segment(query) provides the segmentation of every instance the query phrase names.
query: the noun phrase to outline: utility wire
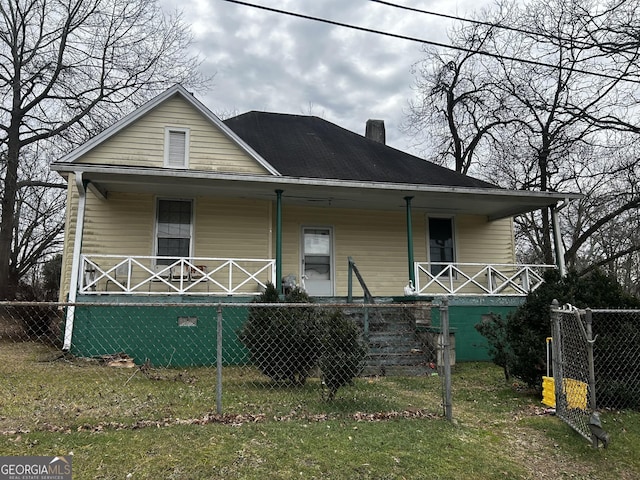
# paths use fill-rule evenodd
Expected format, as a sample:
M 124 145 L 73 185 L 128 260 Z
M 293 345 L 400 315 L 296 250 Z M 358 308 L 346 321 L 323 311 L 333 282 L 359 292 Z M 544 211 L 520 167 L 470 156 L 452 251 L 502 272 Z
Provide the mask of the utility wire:
M 532 36 L 545 38 L 552 41 L 558 41 L 571 42 L 580 46 L 590 48 L 599 48 L 598 44 L 576 39 L 567 38 L 559 36 L 554 36 L 550 34 L 537 32 L 525 29 L 497 23 L 465 18 L 453 15 L 445 14 L 426 10 L 397 4 L 383 0 L 368 0 L 371 2 L 399 9 L 448 19 L 463 22 L 494 28 L 521 33 Z M 626 53 L 637 54 L 636 50 L 621 49 L 620 51 Z
M 557 39 L 554 37 L 529 31 L 515 27 L 489 22 L 465 18 L 447 14 L 440 13 L 412 7 L 396 4 L 382 0 L 368 0 L 371 2 L 380 4 L 391 7 L 414 12 L 448 19 L 463 22 L 471 23 L 484 26 L 493 27 L 536 36 L 541 36 L 552 39 Z M 595 45 L 585 43 L 586 46 L 593 46 Z
M 391 33 L 359 26 L 344 23 L 322 18 L 250 3 L 239 0 L 222 0 L 227 2 L 280 14 L 319 22 L 355 30 L 424 44 L 476 54 L 487 56 L 498 59 L 524 63 L 532 65 L 545 67 L 557 70 L 564 68 L 547 63 L 534 60 L 519 58 L 478 50 L 446 44 L 398 34 Z M 622 81 L 636 83 L 640 83 L 640 80 L 627 79 L 608 74 L 588 71 L 583 69 L 571 68 L 571 71 L 618 81 Z

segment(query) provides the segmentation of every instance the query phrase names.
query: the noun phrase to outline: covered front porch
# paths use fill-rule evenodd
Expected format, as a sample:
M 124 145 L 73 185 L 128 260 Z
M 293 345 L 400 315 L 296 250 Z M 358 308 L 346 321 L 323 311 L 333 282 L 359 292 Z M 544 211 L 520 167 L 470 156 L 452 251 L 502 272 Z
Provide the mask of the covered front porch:
M 328 180 L 186 172 L 169 176 L 153 169 L 120 171 L 85 164 L 73 174 L 70 184 L 73 200 L 69 228 L 75 230 L 69 249 L 67 299 L 70 303 L 98 301 L 97 295 L 107 296 L 112 301 L 134 302 L 146 296 L 175 302 L 175 298 L 211 301 L 250 301 L 272 282 L 282 293 L 294 282 L 312 295 L 343 302 L 349 297 L 348 258 L 353 256 L 373 297 L 388 300 L 394 297 L 426 298 L 441 296 L 477 298 L 522 298 L 541 285 L 544 271 L 556 267 L 549 265 L 520 265 L 499 260 L 512 258 L 511 215 L 554 205 L 559 196 L 492 189 L 414 185 L 380 184 Z M 160 239 L 158 208 L 162 198 L 188 205 L 187 221 L 170 223 L 170 227 L 186 225 L 185 256 L 175 252 L 153 256 Z M 434 262 L 429 249 L 430 218 L 448 218 L 449 234 L 457 237 L 458 249 L 451 247 L 455 261 Z M 311 257 L 326 256 L 328 293 L 314 294 L 305 274 Z M 66 311 L 65 348 L 71 346 L 75 308 Z M 327 251 L 306 249 L 306 240 L 322 234 Z M 364 295 L 355 282 L 353 292 L 356 298 Z
M 78 283 L 78 293 L 82 295 L 143 295 L 252 296 L 261 293 L 268 283 L 278 284 L 276 276 L 276 259 L 218 258 L 202 257 L 169 259 L 155 256 L 131 256 L 84 254 L 80 256 L 81 274 Z M 449 296 L 525 296 L 543 284 L 543 275 L 546 270 L 555 269 L 555 265 L 413 262 L 415 284 L 409 287 L 411 291 L 401 290 L 407 294 L 420 297 Z M 285 278 L 280 282 L 284 290 L 292 286 L 291 279 Z M 304 278 L 297 285 L 305 289 Z M 371 295 L 375 297 L 377 292 L 371 291 Z M 403 286 L 398 285 L 399 293 Z

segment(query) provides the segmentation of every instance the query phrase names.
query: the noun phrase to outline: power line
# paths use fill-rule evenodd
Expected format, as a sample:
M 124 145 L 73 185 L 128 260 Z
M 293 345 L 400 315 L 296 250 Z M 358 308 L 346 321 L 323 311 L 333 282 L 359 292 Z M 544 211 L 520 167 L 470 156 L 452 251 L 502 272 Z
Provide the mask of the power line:
M 514 57 L 442 43 L 404 35 L 396 34 L 359 26 L 303 14 L 250 3 L 239 0 L 222 0 L 227 2 L 280 14 L 319 22 L 350 29 L 389 37 L 449 49 L 461 51 L 468 53 L 483 55 L 502 60 L 506 60 L 554 69 L 562 69 L 562 67 L 539 61 Z M 570 68 L 573 72 L 605 78 L 613 80 L 636 83 L 640 83 L 640 80 L 627 79 L 603 73 L 589 71 L 575 68 Z
M 581 46 L 591 48 L 598 48 L 597 44 L 577 39 L 568 39 L 560 36 L 556 36 L 502 24 L 466 18 L 453 15 L 436 12 L 397 4 L 383 0 L 368 0 L 371 2 L 399 9 L 448 19 L 463 22 L 505 30 L 548 39 L 554 41 L 570 41 Z M 634 51 L 621 49 L 622 52 L 629 53 L 637 53 Z
M 457 21 L 471 23 L 484 26 L 501 28 L 502 29 L 528 34 L 540 36 L 545 36 L 545 35 L 521 29 L 500 24 L 465 18 L 457 16 L 430 11 L 413 7 L 396 4 L 382 0 L 369 0 L 369 1 L 391 7 L 400 9 L 439 17 Z

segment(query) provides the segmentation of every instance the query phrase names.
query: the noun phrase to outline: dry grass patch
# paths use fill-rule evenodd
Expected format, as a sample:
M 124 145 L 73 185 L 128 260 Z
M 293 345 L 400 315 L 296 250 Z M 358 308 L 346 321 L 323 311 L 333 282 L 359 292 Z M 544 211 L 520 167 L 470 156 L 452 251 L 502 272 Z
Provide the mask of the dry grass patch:
M 215 369 L 207 368 L 145 370 L 108 368 L 96 362 L 62 357 L 54 349 L 33 343 L 1 343 L 0 348 L 0 374 L 3 394 L 0 398 L 0 449 L 5 455 L 31 455 L 74 454 L 74 479 L 170 478 L 315 479 L 439 479 L 532 479 L 547 478 L 600 479 L 640 478 L 640 414 L 629 412 L 606 412 L 602 418 L 613 439 L 609 450 L 596 450 L 557 418 L 546 413 L 538 398 L 516 385 L 505 385 L 500 368 L 484 363 L 457 364 L 453 377 L 453 409 L 455 425 L 442 418 L 440 378 L 359 378 L 353 387 L 345 388 L 333 402 L 324 401 L 319 382 L 313 378 L 302 388 L 276 388 L 252 368 L 224 368 L 223 415 L 216 415 Z

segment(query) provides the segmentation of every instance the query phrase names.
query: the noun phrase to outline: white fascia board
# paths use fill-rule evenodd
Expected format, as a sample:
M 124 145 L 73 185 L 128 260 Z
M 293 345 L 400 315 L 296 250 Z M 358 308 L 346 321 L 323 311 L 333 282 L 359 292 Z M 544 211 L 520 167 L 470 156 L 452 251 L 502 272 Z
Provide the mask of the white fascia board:
M 270 173 L 275 176 L 282 176 L 279 172 L 262 157 L 231 130 L 212 112 L 181 85 L 176 84 L 121 119 L 100 133 L 60 159 L 55 161 L 51 164 L 52 169 L 57 170 L 54 166 L 58 164 L 63 164 L 73 162 L 115 134 L 122 130 L 136 121 L 153 109 L 174 95 L 178 94 L 195 108 L 218 128 L 231 140 L 262 166 Z
M 421 192 L 472 195 L 483 197 L 500 197 L 506 200 L 522 198 L 537 199 L 545 203 L 552 204 L 560 201 L 583 198 L 583 194 L 573 193 L 510 190 L 498 188 L 481 188 L 446 186 L 418 184 L 407 184 L 380 182 L 294 177 L 242 174 L 222 173 L 197 170 L 183 170 L 179 171 L 147 167 L 143 168 L 135 167 L 109 166 L 82 164 L 68 164 L 58 163 L 51 166 L 52 170 L 61 172 L 66 171 L 82 171 L 88 173 L 126 175 L 131 177 L 131 183 L 136 183 L 135 177 L 169 177 L 187 179 L 231 181 L 262 183 L 278 185 L 303 185 L 389 191 L 399 191 L 408 194 Z
M 203 104 L 192 95 L 187 92 L 183 87 L 181 87 L 184 91 L 183 96 L 186 95 L 186 99 L 207 118 L 213 123 L 231 140 L 235 143 L 270 173 L 275 176 L 282 176 L 279 172 L 252 148 L 237 135 L 212 112 Z

